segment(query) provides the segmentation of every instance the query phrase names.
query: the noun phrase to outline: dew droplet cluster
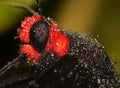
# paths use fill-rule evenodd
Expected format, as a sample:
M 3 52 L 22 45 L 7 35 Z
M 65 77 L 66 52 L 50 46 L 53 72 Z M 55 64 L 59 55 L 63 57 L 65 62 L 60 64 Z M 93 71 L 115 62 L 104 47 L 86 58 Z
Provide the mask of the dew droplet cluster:
M 37 80 L 36 79 L 36 83 L 40 86 L 44 88 L 117 88 L 120 83 L 120 81 L 116 73 L 115 72 L 111 62 L 108 56 L 105 52 L 104 48 L 96 41 L 87 35 L 86 34 L 78 33 L 75 34 L 66 32 L 64 33 L 69 37 L 70 41 L 69 50 L 67 53 L 68 54 L 64 56 L 52 66 Z M 43 54 L 43 57 L 46 58 L 54 59 L 54 60 L 59 57 L 54 54 L 55 53 L 48 54 L 48 52 L 47 52 Z M 37 71 L 40 69 L 42 71 L 46 69 L 46 65 L 47 66 L 50 66 L 45 62 L 41 65 L 45 66 L 45 67 L 39 66 L 38 67 Z

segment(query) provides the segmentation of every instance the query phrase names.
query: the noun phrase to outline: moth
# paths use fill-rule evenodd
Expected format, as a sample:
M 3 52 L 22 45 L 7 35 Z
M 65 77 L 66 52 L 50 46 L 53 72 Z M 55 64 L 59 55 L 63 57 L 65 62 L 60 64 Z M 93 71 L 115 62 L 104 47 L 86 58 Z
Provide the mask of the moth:
M 38 0 L 36 0 L 36 4 L 38 8 L 38 12 L 33 12 L 35 11 L 30 10 L 33 14 L 34 15 L 25 18 L 22 22 L 20 26 L 17 31 L 18 35 L 18 39 L 19 38 L 21 42 L 20 49 L 20 55 L 10 63 L 4 67 L 0 70 L 0 88 L 5 88 L 9 87 L 16 88 L 65 88 L 118 88 L 120 81 L 116 73 L 115 72 L 111 62 L 103 47 L 97 42 L 92 38 L 86 34 L 69 32 L 64 30 L 55 22 L 48 19 L 42 14 L 42 10 L 40 6 L 40 4 Z M 27 67 L 21 70 L 7 70 L 10 68 L 19 60 L 24 57 L 27 57 L 29 61 L 34 62 L 32 63 L 34 64 L 27 68 Z M 9 80 L 12 79 L 14 80 Z

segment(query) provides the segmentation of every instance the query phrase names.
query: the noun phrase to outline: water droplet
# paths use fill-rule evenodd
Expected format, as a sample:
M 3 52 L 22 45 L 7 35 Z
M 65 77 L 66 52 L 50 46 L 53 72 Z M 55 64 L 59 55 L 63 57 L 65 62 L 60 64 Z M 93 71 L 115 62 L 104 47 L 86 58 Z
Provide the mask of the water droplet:
M 103 49 L 106 47 L 102 46 Z
M 54 69 L 55 74 L 57 71 L 57 69 Z
M 102 83 L 105 83 L 105 79 L 102 79 Z
M 52 52 L 51 56 L 53 57 L 54 55 Z
M 48 62 L 45 64 L 49 65 L 51 63 Z
M 68 76 L 70 78 L 73 74 L 73 72 L 70 72 Z
M 28 63 L 31 61 L 27 60 L 27 64 Z
M 78 65 L 78 64 L 76 64 L 75 66 L 77 69 Z
M 99 38 L 99 37 L 98 33 L 96 37 Z
M 64 80 L 64 77 L 62 77 L 60 78 L 61 82 L 64 82 L 65 78 Z
M 19 36 L 15 36 L 14 39 L 17 39 L 18 37 Z
M 36 69 L 34 72 L 37 73 Z
M 59 45 L 59 43 L 56 43 L 56 45 Z
M 76 86 L 79 86 L 79 83 L 77 81 Z
M 71 75 L 74 73 L 72 72 L 68 73 Z
M 101 83 L 100 79 L 97 80 L 99 84 Z
M 84 63 L 86 69 L 88 67 L 86 63 Z

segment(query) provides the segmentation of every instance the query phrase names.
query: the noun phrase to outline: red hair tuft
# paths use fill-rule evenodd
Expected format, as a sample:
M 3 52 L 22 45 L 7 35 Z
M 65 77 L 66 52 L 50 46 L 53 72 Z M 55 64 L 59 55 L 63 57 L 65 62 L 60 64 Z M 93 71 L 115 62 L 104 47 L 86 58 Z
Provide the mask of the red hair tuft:
M 39 15 L 33 15 L 33 16 L 25 18 L 26 19 L 22 22 L 21 26 L 18 30 L 18 36 L 22 42 L 27 43 L 29 43 L 30 39 L 29 38 L 29 33 L 32 25 L 36 22 L 40 20 L 41 20 L 41 16 Z

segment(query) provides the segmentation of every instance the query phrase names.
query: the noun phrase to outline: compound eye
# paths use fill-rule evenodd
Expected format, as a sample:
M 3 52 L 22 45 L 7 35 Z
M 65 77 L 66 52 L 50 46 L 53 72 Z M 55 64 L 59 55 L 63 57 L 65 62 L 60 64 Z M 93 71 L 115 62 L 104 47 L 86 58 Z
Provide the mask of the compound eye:
M 39 21 L 33 24 L 33 25 L 30 30 L 30 42 L 36 50 L 40 52 L 41 51 L 45 48 L 46 44 L 48 39 L 50 26 L 49 27 L 48 23 L 43 20 Z

